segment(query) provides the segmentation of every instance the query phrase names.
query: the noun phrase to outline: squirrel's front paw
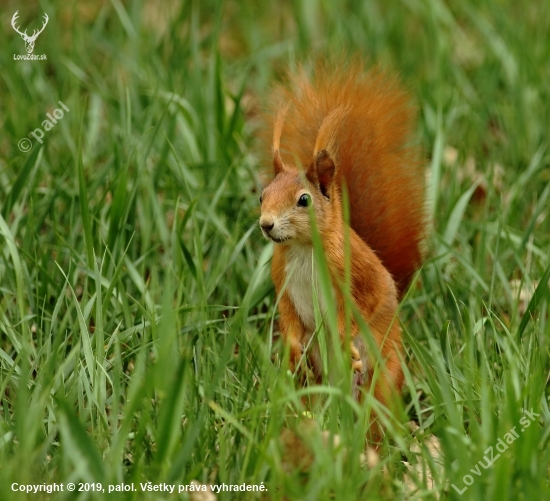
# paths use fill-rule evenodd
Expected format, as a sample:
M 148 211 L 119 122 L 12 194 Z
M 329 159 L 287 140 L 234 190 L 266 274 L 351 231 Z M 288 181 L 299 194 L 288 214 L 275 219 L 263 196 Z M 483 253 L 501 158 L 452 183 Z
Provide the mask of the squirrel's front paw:
M 353 343 L 352 341 L 351 345 L 352 367 L 354 371 L 354 372 L 361 373 L 364 371 L 363 362 L 362 362 L 360 353 Z

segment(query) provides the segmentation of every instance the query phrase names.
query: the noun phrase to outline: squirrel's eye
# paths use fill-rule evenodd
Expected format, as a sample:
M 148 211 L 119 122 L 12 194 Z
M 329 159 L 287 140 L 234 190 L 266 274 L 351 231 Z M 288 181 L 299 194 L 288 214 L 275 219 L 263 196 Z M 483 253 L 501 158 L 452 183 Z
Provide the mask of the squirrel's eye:
M 260 195 L 259 199 L 259 203 L 262 204 L 262 199 L 264 198 Z
M 311 202 L 311 198 L 310 195 L 306 194 L 302 194 L 299 199 L 298 202 L 298 206 L 305 207 L 309 206 Z

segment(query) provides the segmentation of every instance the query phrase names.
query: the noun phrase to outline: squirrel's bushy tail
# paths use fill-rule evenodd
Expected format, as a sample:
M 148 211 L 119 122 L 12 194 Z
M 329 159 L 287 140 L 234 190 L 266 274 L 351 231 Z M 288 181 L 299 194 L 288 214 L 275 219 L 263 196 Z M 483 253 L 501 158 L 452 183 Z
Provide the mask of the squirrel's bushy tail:
M 342 123 L 335 125 L 333 131 L 323 131 L 330 154 L 336 158 L 339 182 L 346 185 L 349 194 L 351 227 L 377 254 L 396 282 L 401 296 L 421 262 L 421 248 L 425 233 L 424 174 L 418 147 L 413 140 L 416 112 L 407 93 L 402 90 L 396 78 L 379 69 L 366 70 L 362 62 L 357 59 L 350 63 L 338 64 L 318 63 L 310 74 L 302 68 L 295 74 L 290 74 L 287 85 L 280 85 L 274 93 L 268 123 L 273 124 L 275 115 L 281 107 L 286 107 L 280 142 L 282 161 L 306 167 L 312 162 L 314 149 L 319 148 L 318 140 L 319 130 L 323 120 L 337 108 L 344 110 Z

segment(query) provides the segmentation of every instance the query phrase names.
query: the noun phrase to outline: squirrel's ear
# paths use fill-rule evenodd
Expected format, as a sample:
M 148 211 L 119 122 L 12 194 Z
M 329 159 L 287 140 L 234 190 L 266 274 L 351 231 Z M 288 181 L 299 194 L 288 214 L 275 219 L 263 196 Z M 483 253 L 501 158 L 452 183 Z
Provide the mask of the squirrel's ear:
M 323 195 L 328 197 L 334 178 L 336 172 L 336 168 L 333 160 L 326 150 L 322 150 L 318 152 L 314 161 L 306 173 L 306 177 L 315 184 L 318 184 L 320 190 Z
M 283 171 L 285 170 L 284 165 L 281 158 L 279 149 L 275 149 L 273 152 L 273 163 L 275 175 L 277 175 Z

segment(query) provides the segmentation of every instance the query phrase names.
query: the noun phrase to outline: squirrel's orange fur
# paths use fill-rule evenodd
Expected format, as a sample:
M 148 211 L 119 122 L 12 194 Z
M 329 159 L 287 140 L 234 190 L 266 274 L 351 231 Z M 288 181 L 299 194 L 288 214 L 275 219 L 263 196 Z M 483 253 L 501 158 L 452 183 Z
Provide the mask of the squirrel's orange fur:
M 401 388 L 403 377 L 400 362 L 401 338 L 397 315 L 398 300 L 422 261 L 420 247 L 424 234 L 424 179 L 417 148 L 410 142 L 416 114 L 408 96 L 398 85 L 395 79 L 378 70 L 365 71 L 362 63 L 356 62 L 346 66 L 319 65 L 310 79 L 303 70 L 290 78 L 289 84 L 278 88 L 273 96 L 278 110 L 273 119 L 273 161 L 275 177 L 262 192 L 260 225 L 265 236 L 276 242 L 272 263 L 272 277 L 279 297 L 280 331 L 290 348 L 291 364 L 297 364 L 315 329 L 312 288 L 316 282 L 312 259 L 312 238 L 308 205 L 312 206 L 330 274 L 341 339 L 345 340 L 345 302 L 343 289 L 345 266 L 345 230 L 340 187 L 345 184 L 349 197 L 350 217 L 351 296 L 379 347 L 385 365 L 374 389 L 375 397 L 385 402 Z M 370 384 L 375 360 L 358 334 L 359 324 L 351 318 L 351 360 L 358 384 Z M 308 355 L 308 363 L 319 379 L 321 372 L 319 352 L 315 345 Z M 327 305 L 320 304 L 322 313 Z

